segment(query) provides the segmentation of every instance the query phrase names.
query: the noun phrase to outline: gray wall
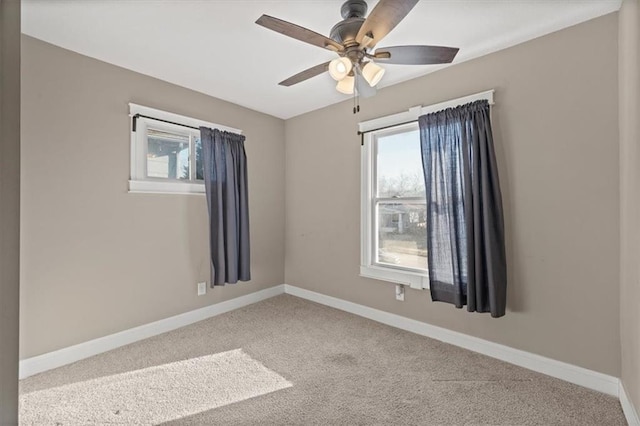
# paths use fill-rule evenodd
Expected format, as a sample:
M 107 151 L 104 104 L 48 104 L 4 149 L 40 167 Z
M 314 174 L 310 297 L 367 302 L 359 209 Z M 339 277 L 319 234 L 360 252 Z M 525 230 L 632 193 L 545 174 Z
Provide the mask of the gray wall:
M 21 1 L 0 0 L 0 425 L 18 424 L 18 343 L 19 293 L 20 193 L 20 11 Z
M 621 286 L 620 293 L 621 301 L 620 318 L 622 353 L 622 367 L 621 376 L 626 392 L 640 414 L 640 270 L 638 266 L 638 260 L 640 256 L 640 173 L 640 104 L 640 35 L 640 7 L 637 0 L 625 0 L 620 11 L 619 40 L 619 53 L 620 151 L 620 192 L 621 218 L 620 225 L 621 247 Z
M 23 35 L 22 90 L 22 229 L 21 358 L 31 357 L 283 283 L 284 268 L 284 121 L 65 50 Z M 241 129 L 246 136 L 251 214 L 252 281 L 209 290 L 206 296 L 196 296 L 196 282 L 209 279 L 206 199 L 197 195 L 162 195 L 128 194 L 127 187 L 130 165 L 130 143 L 128 101 Z
M 619 296 L 619 255 L 617 14 L 611 14 L 549 35 L 385 89 L 375 97 L 361 101 L 361 114 L 353 116 L 351 100 L 288 120 L 286 124 L 286 283 L 294 285 L 616 376 L 620 375 Z M 360 148 L 356 122 L 402 111 L 419 104 L 426 105 L 490 89 L 496 89 L 493 123 L 505 211 L 509 278 L 507 315 L 502 320 L 458 310 L 449 305 L 431 302 L 427 291 L 408 290 L 405 303 L 395 301 L 393 284 L 359 277 Z

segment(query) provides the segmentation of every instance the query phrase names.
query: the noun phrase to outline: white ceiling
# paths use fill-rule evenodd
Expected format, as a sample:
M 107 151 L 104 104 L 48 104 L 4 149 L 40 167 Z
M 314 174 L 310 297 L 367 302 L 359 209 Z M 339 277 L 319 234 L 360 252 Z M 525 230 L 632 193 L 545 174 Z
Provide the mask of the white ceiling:
M 309 67 L 332 59 L 335 54 L 255 25 L 255 20 L 264 13 L 292 22 L 328 36 L 331 27 L 340 20 L 341 0 L 301 0 L 295 1 L 251 0 L 23 0 L 23 33 L 61 47 L 284 119 L 348 99 L 334 89 L 335 83 L 327 73 L 291 87 L 278 86 L 278 82 Z M 539 36 L 618 10 L 622 0 L 422 0 L 378 47 L 411 44 L 425 44 L 461 47 L 454 64 L 520 43 Z M 385 87 L 432 72 L 443 66 L 415 66 L 385 65 L 387 72 L 378 87 Z M 378 0 L 368 1 L 370 12 Z

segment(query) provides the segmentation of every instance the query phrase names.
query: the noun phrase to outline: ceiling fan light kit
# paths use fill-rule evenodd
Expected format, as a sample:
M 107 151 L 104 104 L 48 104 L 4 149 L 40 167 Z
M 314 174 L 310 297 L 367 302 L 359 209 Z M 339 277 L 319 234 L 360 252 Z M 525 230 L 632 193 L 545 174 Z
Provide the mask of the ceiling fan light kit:
M 339 57 L 329 62 L 314 66 L 278 83 L 284 86 L 294 85 L 328 71 L 332 78 L 338 82 L 336 89 L 342 93 L 368 97 L 376 93 L 375 87 L 383 77 L 385 70 L 371 59 L 384 64 L 415 65 L 425 65 L 451 63 L 458 52 L 458 48 L 419 45 L 387 47 L 372 51 L 381 40 L 400 23 L 418 2 L 418 0 L 380 0 L 365 19 L 368 7 L 365 0 L 347 0 L 341 7 L 342 20 L 333 26 L 328 37 L 292 23 L 263 14 L 255 23 L 292 38 L 338 53 Z
M 336 86 L 336 90 L 344 94 L 350 95 L 354 93 L 355 81 L 355 77 L 353 76 L 346 76 L 338 82 Z
M 343 79 L 348 76 L 352 69 L 353 65 L 350 59 L 345 57 L 341 57 L 332 60 L 329 64 L 329 73 L 334 80 L 339 81 Z
M 369 62 L 365 63 L 362 69 L 362 74 L 365 79 L 369 84 L 372 87 L 376 86 L 380 81 L 386 71 L 383 68 L 373 62 Z

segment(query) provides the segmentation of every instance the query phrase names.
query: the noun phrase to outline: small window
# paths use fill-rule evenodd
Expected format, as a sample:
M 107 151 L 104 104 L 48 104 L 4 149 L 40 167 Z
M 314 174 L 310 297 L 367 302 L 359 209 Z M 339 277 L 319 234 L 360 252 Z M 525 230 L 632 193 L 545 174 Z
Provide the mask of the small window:
M 171 113 L 130 103 L 130 115 L 132 119 L 131 146 L 131 178 L 129 182 L 129 192 L 188 194 L 204 194 L 204 169 L 199 127 L 217 128 L 235 133 L 242 133 L 238 130 Z
M 147 127 L 147 145 L 146 178 L 153 178 L 186 181 L 202 179 L 203 172 L 201 161 L 199 170 L 195 159 L 201 156 L 200 136 L 186 131 L 181 132 L 160 130 L 151 127 Z
M 361 275 L 382 280 L 409 285 L 414 288 L 428 288 L 425 187 L 421 156 L 419 132 L 417 122 L 368 133 L 365 137 L 363 149 L 362 175 L 362 254 Z

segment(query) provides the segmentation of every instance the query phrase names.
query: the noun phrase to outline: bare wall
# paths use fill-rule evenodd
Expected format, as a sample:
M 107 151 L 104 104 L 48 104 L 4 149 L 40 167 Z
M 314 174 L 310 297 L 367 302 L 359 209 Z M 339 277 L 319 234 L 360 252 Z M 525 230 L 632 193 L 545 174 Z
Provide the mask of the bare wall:
M 0 425 L 14 425 L 18 423 L 18 379 L 19 299 L 20 287 L 19 283 L 20 203 L 20 32 L 21 1 L 17 0 L 0 0 Z
M 288 120 L 286 124 L 286 283 L 351 301 L 616 376 L 620 375 L 619 300 L 619 251 L 617 14 L 611 14 L 549 35 L 385 89 L 361 103 L 362 113 L 353 116 L 351 100 Z M 395 301 L 393 284 L 359 277 L 360 175 L 360 147 L 356 122 L 403 111 L 414 105 L 427 105 L 492 88 L 496 90 L 493 123 L 505 211 L 508 265 L 508 312 L 504 318 L 496 319 L 455 309 L 452 305 L 431 302 L 428 291 L 408 290 L 405 303 Z
M 620 316 L 622 354 L 622 365 L 621 378 L 626 392 L 640 414 L 640 269 L 638 261 L 640 254 L 640 123 L 640 53 L 640 6 L 637 0 L 624 0 L 619 15 L 619 51 L 620 153 L 620 207 L 621 265 L 620 294 L 621 299 Z
M 284 283 L 284 124 L 282 120 L 65 50 L 23 35 L 22 92 L 22 172 L 21 359 L 34 356 Z M 162 195 L 128 194 L 127 187 L 130 165 L 130 125 L 128 115 L 128 101 L 241 129 L 245 133 L 249 170 L 249 193 L 253 278 L 250 282 L 209 289 L 206 296 L 196 297 L 196 282 L 209 279 L 206 199 L 200 195 Z

